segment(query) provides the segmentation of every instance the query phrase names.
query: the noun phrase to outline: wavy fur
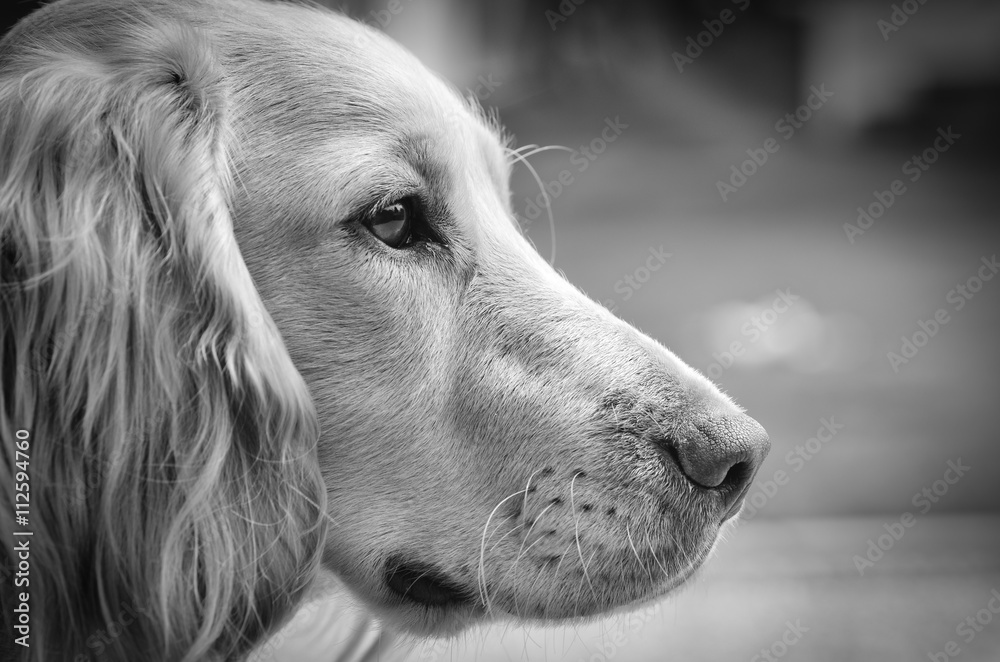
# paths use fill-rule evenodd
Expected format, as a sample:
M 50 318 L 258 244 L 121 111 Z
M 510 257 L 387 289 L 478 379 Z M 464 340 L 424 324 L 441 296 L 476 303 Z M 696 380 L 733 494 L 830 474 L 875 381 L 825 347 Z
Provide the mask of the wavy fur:
M 50 8 L 32 19 L 30 40 L 16 32 L 0 46 L 0 335 L 2 383 L 0 487 L 5 505 L 13 502 L 15 430 L 27 429 L 31 436 L 31 648 L 10 645 L 23 660 L 84 659 L 177 660 L 227 659 L 242 654 L 290 614 L 318 564 L 324 533 L 325 492 L 315 458 L 317 424 L 309 396 L 256 292 L 236 244 L 227 206 L 230 176 L 225 149 L 227 130 L 226 86 L 208 43 L 189 27 L 123 16 L 115 34 L 89 32 L 86 13 L 72 38 L 47 32 Z M 8 567 L 14 558 L 12 509 L 0 510 L 3 550 Z M 5 623 L 0 638 L 12 636 L 13 576 L 3 581 Z M 120 630 L 117 637 L 94 636 Z

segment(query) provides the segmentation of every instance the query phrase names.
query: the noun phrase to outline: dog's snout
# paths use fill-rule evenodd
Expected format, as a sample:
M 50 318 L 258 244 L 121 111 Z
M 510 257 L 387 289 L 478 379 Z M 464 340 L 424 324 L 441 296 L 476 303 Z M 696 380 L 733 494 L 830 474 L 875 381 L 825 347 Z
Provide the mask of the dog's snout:
M 764 428 L 754 419 L 745 415 L 712 418 L 695 424 L 699 433 L 677 443 L 675 447 L 677 461 L 686 477 L 701 487 L 723 491 L 728 505 L 740 498 L 759 468 L 770 449 L 770 441 Z

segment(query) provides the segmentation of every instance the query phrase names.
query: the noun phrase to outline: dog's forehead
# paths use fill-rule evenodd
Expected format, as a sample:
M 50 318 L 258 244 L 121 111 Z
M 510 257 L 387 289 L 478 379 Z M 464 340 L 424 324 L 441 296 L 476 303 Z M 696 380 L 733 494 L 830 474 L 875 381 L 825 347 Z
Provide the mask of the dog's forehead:
M 254 118 L 269 117 L 269 124 L 291 133 L 311 145 L 335 143 L 344 153 L 331 156 L 338 160 L 361 162 L 368 157 L 381 158 L 388 154 L 416 156 L 429 163 L 437 160 L 443 168 L 458 171 L 470 167 L 462 159 L 474 159 L 485 165 L 494 181 L 505 182 L 507 164 L 500 134 L 475 105 L 424 66 L 415 56 L 379 31 L 344 16 L 321 9 L 291 5 L 265 5 L 269 15 L 277 8 L 264 31 L 260 20 L 247 21 L 243 26 L 250 36 L 240 35 L 230 46 L 230 60 L 242 72 L 244 106 L 254 109 Z M 267 107 L 259 103 L 266 87 Z
M 468 189 L 491 189 L 505 205 L 509 168 L 500 136 L 475 105 L 430 71 L 417 58 L 383 34 L 336 13 L 302 6 L 258 5 L 269 10 L 280 9 L 267 23 L 263 16 L 237 20 L 224 56 L 233 75 L 234 102 L 230 105 L 239 144 L 242 176 L 286 173 L 280 182 L 262 184 L 281 196 L 279 184 L 294 180 L 294 190 L 307 190 L 324 217 L 347 218 L 358 205 L 370 200 L 374 193 L 428 187 L 439 195 L 461 200 Z
M 349 130 L 353 132 L 367 124 L 405 126 L 415 119 L 424 125 L 429 117 L 448 118 L 456 122 L 473 119 L 464 100 L 456 91 L 429 70 L 412 54 L 381 32 L 345 16 L 318 8 L 290 5 L 263 5 L 269 13 L 280 7 L 275 20 L 262 32 L 259 22 L 250 22 L 246 27 L 257 36 L 238 40 L 234 48 L 248 75 L 265 79 L 268 85 L 286 89 L 301 110 L 330 113 L 333 117 L 354 120 Z

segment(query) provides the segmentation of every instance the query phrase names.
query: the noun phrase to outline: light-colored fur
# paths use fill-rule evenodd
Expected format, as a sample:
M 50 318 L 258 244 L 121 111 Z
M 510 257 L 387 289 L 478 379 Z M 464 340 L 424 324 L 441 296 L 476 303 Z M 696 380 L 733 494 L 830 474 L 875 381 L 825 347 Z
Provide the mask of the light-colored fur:
M 512 159 L 492 123 L 393 42 L 341 16 L 308 7 L 233 0 L 60 0 L 24 22 L 0 45 L 0 301 L 4 462 L 1 467 L 3 553 L 13 559 L 13 440 L 16 429 L 31 431 L 32 648 L 16 650 L 27 661 L 93 654 L 90 638 L 128 607 L 138 616 L 102 652 L 109 659 L 178 660 L 228 659 L 245 653 L 291 614 L 320 562 L 336 573 L 353 594 L 392 625 L 414 632 L 447 632 L 488 617 L 556 619 L 593 615 L 654 599 L 683 582 L 706 559 L 729 509 L 717 492 L 694 486 L 658 446 L 705 444 L 705 422 L 742 420 L 742 412 L 712 384 L 651 339 L 622 322 L 558 276 L 521 236 L 511 212 L 507 180 Z M 380 243 L 360 222 L 375 204 L 420 195 L 442 240 L 395 251 Z M 392 591 L 386 576 L 393 564 L 425 570 L 451 589 L 454 599 L 425 605 Z M 4 616 L 11 619 L 12 593 L 4 585 Z

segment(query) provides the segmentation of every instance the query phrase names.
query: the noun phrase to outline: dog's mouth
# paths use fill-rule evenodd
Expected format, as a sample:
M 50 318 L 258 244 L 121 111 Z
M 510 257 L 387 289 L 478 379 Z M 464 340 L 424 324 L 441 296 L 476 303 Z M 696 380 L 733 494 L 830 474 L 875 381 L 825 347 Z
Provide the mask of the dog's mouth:
M 684 584 L 701 567 L 718 540 L 719 513 L 709 517 L 694 538 L 660 540 L 651 526 L 647 536 L 638 520 L 621 535 L 629 546 L 626 551 L 605 536 L 603 525 L 571 533 L 571 539 L 558 539 L 550 530 L 535 526 L 538 538 L 524 537 L 510 542 L 517 558 L 502 555 L 503 545 L 496 547 L 497 555 L 486 559 L 483 592 L 468 571 L 455 570 L 408 550 L 392 552 L 382 564 L 378 577 L 390 601 L 383 603 L 390 613 L 404 617 L 402 628 L 415 632 L 438 635 L 451 633 L 487 615 L 506 615 L 524 621 L 548 621 L 584 618 L 602 613 L 628 610 L 656 600 Z M 513 523 L 515 533 L 524 527 Z M 579 517 L 591 517 L 581 510 Z
M 466 605 L 472 602 L 473 596 L 471 592 L 457 584 L 435 566 L 419 562 L 398 555 L 392 557 L 386 562 L 384 572 L 385 583 L 392 592 L 406 600 L 427 607 L 453 607 Z

